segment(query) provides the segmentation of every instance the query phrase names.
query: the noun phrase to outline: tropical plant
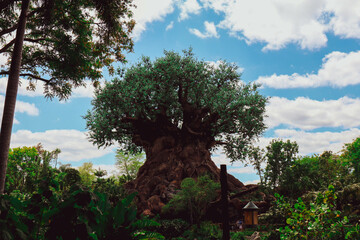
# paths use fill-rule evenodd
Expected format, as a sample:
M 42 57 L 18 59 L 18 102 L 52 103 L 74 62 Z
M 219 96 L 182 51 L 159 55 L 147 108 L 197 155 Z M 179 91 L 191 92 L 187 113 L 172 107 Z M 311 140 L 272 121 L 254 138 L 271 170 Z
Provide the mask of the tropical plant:
M 85 85 L 85 79 L 93 80 L 94 86 L 98 86 L 98 79 L 102 77 L 102 67 L 109 67 L 109 73 L 114 72 L 111 63 L 116 60 L 121 62 L 125 61 L 123 50 L 131 51 L 133 46 L 130 36 L 135 23 L 132 19 L 132 14 L 130 9 L 133 5 L 131 0 L 116 0 L 112 1 L 90 0 L 75 1 L 69 0 L 54 0 L 50 1 L 44 0 L 8 0 L 0 2 L 0 54 L 9 60 L 0 66 L 0 75 L 9 75 L 2 121 L 0 139 L 0 193 L 4 192 L 5 178 L 17 93 L 19 82 L 19 76 L 29 79 L 29 89 L 35 89 L 35 81 L 44 81 L 44 90 L 45 96 L 50 98 L 57 96 L 61 99 L 66 99 L 72 93 L 72 88 Z
M 360 137 L 356 139 L 351 143 L 347 144 L 345 144 L 345 148 L 343 150 L 343 154 L 342 156 L 348 160 L 352 169 L 352 174 L 356 182 L 360 182 Z
M 25 210 L 21 200 L 15 197 L 6 194 L 2 194 L 0 197 L 0 239 L 7 240 L 19 239 L 20 240 L 25 240 L 29 238 L 28 228 L 24 222 L 24 217 L 18 212 L 24 212 Z
M 194 225 L 188 230 L 184 232 L 184 235 L 185 239 L 189 239 L 208 240 L 218 240 L 222 239 L 222 231 L 220 227 L 219 226 L 207 221 L 203 221 L 205 222 L 202 222 L 198 225 Z
M 201 176 L 196 180 L 192 178 L 187 178 L 182 181 L 181 185 L 181 189 L 170 201 L 163 209 L 164 213 L 165 212 L 175 211 L 175 213 L 183 212 L 187 213 L 191 224 L 195 223 L 199 224 L 201 219 L 205 214 L 210 202 L 215 200 L 219 193 L 217 192 L 220 188 L 220 184 L 213 181 L 208 175 L 203 175 L 205 176 Z
M 15 190 L 18 190 L 23 193 L 27 192 L 30 193 L 36 189 L 36 185 L 39 173 L 41 170 L 41 160 L 38 152 L 35 147 L 21 147 L 17 148 L 10 149 L 9 153 L 9 157 L 8 170 L 6 176 L 6 192 L 9 193 Z
M 351 182 L 350 175 L 350 170 L 344 159 L 328 151 L 326 151 L 320 155 L 307 156 L 301 157 L 292 162 L 292 164 L 284 170 L 282 174 L 279 178 L 280 180 L 279 191 L 280 193 L 289 197 L 295 199 L 310 191 L 321 191 L 326 189 L 331 184 L 335 185 L 339 188 L 346 186 Z
M 89 162 L 86 162 L 82 164 L 78 169 L 81 179 L 82 184 L 83 184 L 88 187 L 89 187 L 92 185 L 96 178 L 95 173 L 94 175 L 95 171 L 93 168 L 93 163 Z
M 319 193 L 314 203 L 307 205 L 299 198 L 297 202 L 290 208 L 290 214 L 286 221 L 287 226 L 279 229 L 281 235 L 281 239 L 325 239 L 332 239 L 336 240 L 345 238 L 346 234 L 344 226 L 348 221 L 347 217 L 342 216 L 340 211 L 336 210 L 336 198 L 335 189 L 331 184 L 325 193 Z
M 130 177 L 130 179 L 135 179 L 139 170 L 139 169 L 142 165 L 144 161 L 144 155 L 143 153 L 133 154 L 125 153 L 122 151 L 118 149 L 116 152 L 115 159 L 116 157 L 116 164 L 115 162 L 116 167 L 120 170 L 121 175 L 125 175 Z

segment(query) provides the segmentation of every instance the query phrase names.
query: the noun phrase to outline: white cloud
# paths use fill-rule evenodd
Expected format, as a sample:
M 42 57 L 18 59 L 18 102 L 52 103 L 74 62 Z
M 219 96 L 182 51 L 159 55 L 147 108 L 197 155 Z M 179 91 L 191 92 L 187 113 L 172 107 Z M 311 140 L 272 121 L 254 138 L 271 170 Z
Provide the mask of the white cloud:
M 326 9 L 329 13 L 333 15 L 330 19 L 329 24 L 332 30 L 335 34 L 345 38 L 360 38 L 360 1 L 356 0 L 340 0 L 342 1 L 334 0 L 327 0 Z
M 310 155 L 316 153 L 320 154 L 324 151 L 329 150 L 333 151 L 335 153 L 339 152 L 343 147 L 345 143 L 351 143 L 355 139 L 360 136 L 360 129 L 356 128 L 351 129 L 339 132 L 332 132 L 328 131 L 324 132 L 306 132 L 301 130 L 281 129 L 275 130 L 275 136 L 272 138 L 261 138 L 258 144 L 260 147 L 264 147 L 268 145 L 271 139 L 275 138 L 288 139 L 292 141 L 296 141 L 299 146 L 299 155 Z
M 256 172 L 252 166 L 246 166 L 248 167 L 243 167 L 229 168 L 228 171 L 229 173 L 234 174 L 234 173 L 239 174 L 256 174 Z
M 213 37 L 218 38 L 220 37 L 217 32 L 215 24 L 212 22 L 205 21 L 204 24 L 205 28 L 205 32 L 203 33 L 198 30 L 193 28 L 189 29 L 190 33 L 191 33 L 203 39 L 207 38 L 211 38 Z
M 135 40 L 139 40 L 141 35 L 146 29 L 148 24 L 154 21 L 159 21 L 163 20 L 165 16 L 173 12 L 174 8 L 175 0 L 151 0 L 153 1 L 145 0 L 134 0 L 134 4 L 138 7 L 133 10 L 134 16 L 136 23 L 135 28 L 133 32 L 133 36 Z
M 315 49 L 326 46 L 327 42 L 327 38 L 326 33 L 332 32 L 336 35 L 346 38 L 360 38 L 360 2 L 357 0 L 346 0 L 342 1 L 334 0 L 319 0 L 315 1 L 311 0 L 292 1 L 284 0 L 200 0 L 204 7 L 212 9 L 219 14 L 224 14 L 224 18 L 219 25 L 223 28 L 229 30 L 229 34 L 243 40 L 246 40 L 248 44 L 259 42 L 266 44 L 263 50 L 276 50 L 282 48 L 291 43 L 297 44 L 303 49 Z
M 206 61 L 208 64 L 216 69 L 219 68 L 220 64 L 225 63 L 221 60 L 217 60 L 216 62 L 212 61 Z M 237 70 L 238 73 L 241 74 L 243 73 L 244 69 L 245 68 L 239 67 Z M 234 64 L 236 64 L 235 62 Z
M 25 113 L 31 116 L 38 116 L 39 114 L 39 109 L 34 105 L 36 104 L 21 101 L 17 100 L 16 103 L 15 110 L 15 114 L 18 113 Z M 5 98 L 5 96 L 1 95 L 0 96 L 0 123 L 2 118 L 3 113 Z M 15 117 L 14 122 L 14 124 L 18 124 L 19 122 Z
M 178 20 L 181 21 L 186 19 L 189 18 L 189 14 L 195 14 L 195 15 L 200 13 L 201 7 L 197 1 L 198 0 L 187 0 L 185 1 L 181 1 L 179 2 L 180 14 Z
M 100 168 L 102 170 L 106 170 L 107 174 L 106 176 L 117 175 L 119 174 L 119 171 L 115 165 L 109 165 L 101 164 L 97 164 L 95 165 L 94 163 L 93 168 L 94 169 L 96 170 Z
M 4 54 L 0 54 L 0 70 L 4 67 L 7 62 L 8 58 L 9 57 Z
M 360 98 L 354 98 L 345 97 L 335 100 L 330 100 L 318 101 L 303 97 L 299 97 L 294 100 L 278 97 L 272 97 L 269 102 L 266 108 L 266 112 L 268 116 L 265 121 L 268 127 L 272 128 L 283 124 L 293 128 L 299 128 L 305 130 L 309 130 L 324 127 L 341 127 L 346 129 L 360 126 Z
M 91 143 L 88 140 L 85 133 L 77 130 L 48 130 L 44 132 L 32 132 L 28 130 L 20 130 L 12 134 L 11 143 L 11 148 L 22 146 L 33 146 L 41 142 L 45 149 L 52 150 L 58 148 L 62 151 L 59 156 L 59 161 L 63 162 L 72 162 L 101 157 L 107 154 L 112 152 L 115 147 L 109 147 L 105 149 L 99 149 Z
M 244 182 L 244 185 L 255 184 L 256 184 L 260 183 L 260 179 L 255 179 L 257 180 L 248 181 Z
M 321 16 L 324 5 L 324 1 L 319 1 L 305 0 L 301 1 L 273 0 L 245 0 L 233 1 L 229 0 L 224 4 L 216 6 L 212 5 L 215 1 L 211 2 L 207 4 L 216 11 L 221 11 L 225 13 L 225 17 L 220 24 L 221 28 L 229 29 L 230 35 L 243 37 L 249 44 L 256 42 L 262 42 L 266 44 L 263 50 L 276 50 L 281 48 L 290 43 L 297 43 L 304 49 L 315 49 L 326 45 L 327 39 L 324 33 L 327 29 L 325 25 L 316 20 Z
M 44 84 L 44 82 L 40 81 L 36 81 L 36 87 L 35 91 L 30 91 L 26 89 L 28 85 L 28 80 L 24 79 L 20 79 L 21 83 L 21 84 L 18 89 L 18 95 L 23 96 L 36 97 L 40 96 L 44 96 L 43 90 Z M 73 90 L 72 94 L 70 98 L 93 98 L 94 96 L 94 87 L 91 81 L 89 80 L 85 80 L 85 87 L 82 86 L 77 88 L 73 88 Z M 4 78 L 0 78 L 0 91 L 1 95 L 6 93 L 7 81 L 7 77 L 2 77 Z M 104 83 L 102 80 L 101 85 Z
M 316 74 L 312 74 L 300 75 L 296 73 L 289 75 L 280 75 L 274 74 L 270 77 L 264 76 L 259 77 L 256 81 L 264 86 L 268 87 L 281 89 L 288 88 L 303 88 L 327 86 L 336 87 L 347 87 L 345 86 L 360 84 L 360 71 L 359 67 L 360 63 L 360 51 L 347 53 L 339 52 L 335 51 L 325 56 L 321 67 Z
M 167 31 L 173 28 L 174 24 L 174 21 L 172 21 L 167 25 L 165 30 Z

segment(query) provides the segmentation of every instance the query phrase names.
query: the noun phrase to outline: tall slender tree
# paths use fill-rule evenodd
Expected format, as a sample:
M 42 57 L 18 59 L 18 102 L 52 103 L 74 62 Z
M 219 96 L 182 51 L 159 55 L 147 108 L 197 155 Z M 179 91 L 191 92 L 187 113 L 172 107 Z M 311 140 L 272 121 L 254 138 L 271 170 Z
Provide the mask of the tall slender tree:
M 132 51 L 133 43 L 130 35 L 135 23 L 132 19 L 131 8 L 133 5 L 131 0 L 17 0 L 5 0 L 0 2 L 0 54 L 8 57 L 8 61 L 0 66 L 0 75 L 9 75 L 0 136 L 0 194 L 4 189 L 5 176 L 16 100 L 20 76 L 29 79 L 29 89 L 35 89 L 37 80 L 44 82 L 44 95 L 49 98 L 57 96 L 61 100 L 69 97 L 73 87 L 83 86 L 86 79 L 93 80 L 94 86 L 98 86 L 98 79 L 102 77 L 102 67 L 108 67 L 109 73 L 113 74 L 112 61 L 125 62 L 123 51 Z

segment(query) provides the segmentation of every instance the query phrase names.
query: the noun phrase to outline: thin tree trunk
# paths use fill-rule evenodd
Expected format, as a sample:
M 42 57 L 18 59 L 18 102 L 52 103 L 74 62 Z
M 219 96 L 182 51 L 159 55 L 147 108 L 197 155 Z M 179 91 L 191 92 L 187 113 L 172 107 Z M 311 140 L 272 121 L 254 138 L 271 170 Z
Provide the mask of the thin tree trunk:
M 22 0 L 22 8 L 19 20 L 14 48 L 11 63 L 5 100 L 2 121 L 0 136 L 0 195 L 4 192 L 5 185 L 5 181 L 7 165 L 10 143 L 13 123 L 19 80 L 20 69 L 21 65 L 22 51 L 25 31 L 27 18 L 27 14 L 30 0 Z

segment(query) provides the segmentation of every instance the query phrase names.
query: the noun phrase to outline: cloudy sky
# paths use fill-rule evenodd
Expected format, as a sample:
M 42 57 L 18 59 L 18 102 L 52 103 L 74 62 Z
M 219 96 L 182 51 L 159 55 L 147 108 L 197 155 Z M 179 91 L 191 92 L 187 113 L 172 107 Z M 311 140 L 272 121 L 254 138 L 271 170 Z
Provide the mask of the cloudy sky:
M 261 93 L 269 98 L 266 121 L 268 129 L 259 140 L 259 145 L 264 146 L 273 138 L 291 139 L 299 144 L 301 156 L 320 153 L 325 150 L 340 151 L 343 145 L 360 136 L 360 0 L 299 0 L 295 1 L 281 0 L 135 0 L 137 7 L 134 11 L 134 16 L 137 23 L 133 36 L 135 43 L 134 53 L 127 54 L 128 66 L 136 62 L 142 55 L 149 56 L 154 59 L 163 55 L 163 50 L 172 50 L 179 51 L 192 47 L 198 58 L 213 62 L 224 60 L 236 63 L 243 71 L 242 80 L 246 82 L 257 82 L 262 84 Z M 105 149 L 98 149 L 88 142 L 86 136 L 85 122 L 82 117 L 91 106 L 93 88 L 89 87 L 75 90 L 72 97 L 66 102 L 50 101 L 43 98 L 41 86 L 34 92 L 27 92 L 25 83 L 20 87 L 17 105 L 11 147 L 30 146 L 41 142 L 46 149 L 51 150 L 59 147 L 62 151 L 59 162 L 77 166 L 89 161 L 109 171 L 113 170 L 115 146 Z M 255 182 L 258 178 L 251 167 L 242 167 L 240 163 L 236 163 L 228 170 L 245 183 Z M 0 78 L 0 114 L 1 116 L 7 78 Z M 217 164 L 230 162 L 219 152 L 212 157 Z M 0 66 L 5 59 L 0 54 Z M 111 80 L 109 76 L 104 76 L 104 80 Z

